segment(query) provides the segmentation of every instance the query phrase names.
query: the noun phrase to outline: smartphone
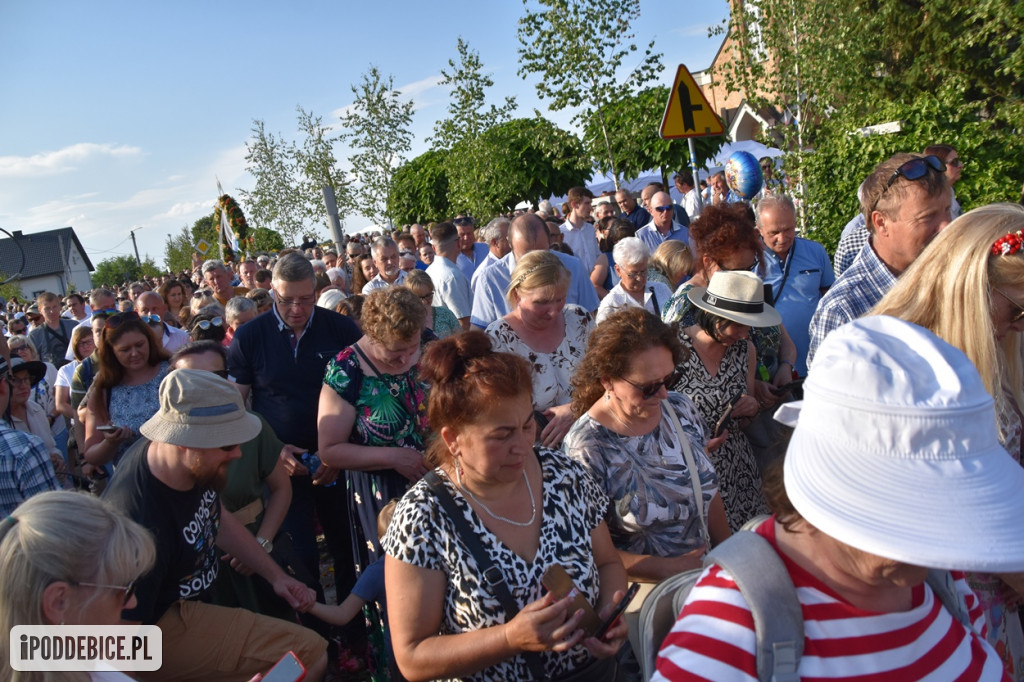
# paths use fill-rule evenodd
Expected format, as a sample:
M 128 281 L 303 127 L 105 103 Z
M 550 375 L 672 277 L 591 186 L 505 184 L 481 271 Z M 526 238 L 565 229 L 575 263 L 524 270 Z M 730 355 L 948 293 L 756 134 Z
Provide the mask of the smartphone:
M 772 387 L 771 390 L 775 395 L 783 395 L 802 386 L 806 377 L 801 377 L 779 387 Z
M 616 605 L 613 611 L 610 615 L 601 625 L 594 636 L 599 639 L 603 638 L 607 631 L 617 619 L 618 619 L 638 593 L 640 587 L 640 583 L 632 583 L 622 599 Z
M 546 589 L 560 599 L 571 597 L 571 614 L 582 608 L 584 615 L 579 626 L 586 634 L 593 635 L 601 625 L 601 620 L 587 600 L 585 595 L 575 584 L 561 565 L 553 564 L 546 571 L 542 578 L 542 583 Z
M 718 420 L 713 431 L 712 438 L 718 438 L 723 430 L 731 419 L 731 413 L 736 404 L 742 397 L 744 394 L 742 391 L 733 396 L 733 397 L 727 404 L 722 414 Z
M 298 682 L 304 679 L 306 674 L 306 670 L 300 661 L 292 651 L 288 651 L 262 678 L 263 682 Z
M 117 431 L 120 427 L 115 425 L 101 425 L 96 427 L 96 430 L 103 433 L 113 433 Z

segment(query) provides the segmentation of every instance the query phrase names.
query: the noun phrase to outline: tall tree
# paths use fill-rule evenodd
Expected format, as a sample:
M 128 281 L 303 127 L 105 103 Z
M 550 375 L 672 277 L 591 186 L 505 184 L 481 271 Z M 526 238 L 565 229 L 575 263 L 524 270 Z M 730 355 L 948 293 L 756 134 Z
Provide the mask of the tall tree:
M 662 69 L 660 53 L 655 53 L 653 40 L 642 50 L 637 46 L 632 28 L 640 14 L 640 0 L 523 0 L 528 12 L 520 19 L 518 33 L 520 44 L 520 75 L 537 74 L 541 76 L 536 85 L 539 98 L 551 98 L 550 108 L 555 111 L 567 108 L 580 108 L 577 118 L 595 117 L 604 142 L 604 156 L 618 185 L 618 167 L 613 148 L 612 133 L 605 119 L 605 110 L 608 104 L 640 89 L 659 75 Z M 639 60 L 630 68 L 625 65 L 626 58 Z
M 292 151 L 297 177 L 299 193 L 302 199 L 302 212 L 307 224 L 328 225 L 328 217 L 322 194 L 325 184 L 333 189 L 341 218 L 347 213 L 352 204 L 349 179 L 339 166 L 334 153 L 334 144 L 339 141 L 339 135 L 333 135 L 320 116 L 316 116 L 298 106 L 298 127 L 302 142 L 293 146 Z
M 390 198 L 390 214 L 396 223 L 424 223 L 443 220 L 452 215 L 448 201 L 449 176 L 447 168 L 449 152 L 444 151 L 430 150 L 405 163 L 395 171 L 393 181 L 393 191 Z
M 381 225 L 389 221 L 389 204 L 395 170 L 404 160 L 404 156 L 411 148 L 412 134 L 410 130 L 413 102 L 401 102 L 401 92 L 396 90 L 391 76 L 383 77 L 376 66 L 371 66 L 358 85 L 353 85 L 351 89 L 356 98 L 346 114 L 341 116 L 341 122 L 345 130 L 338 139 L 348 143 L 355 153 L 349 157 L 353 174 L 360 183 L 354 190 L 354 206 L 365 215 Z
M 493 80 L 482 71 L 483 67 L 478 54 L 460 37 L 457 42 L 458 62 L 450 58 L 447 70 L 442 69 L 441 84 L 451 88 L 448 117 L 436 122 L 433 139 L 436 149 L 447 151 L 459 147 L 458 155 L 448 155 L 448 201 L 455 211 L 480 216 L 484 210 L 484 190 L 478 180 L 485 162 L 485 153 L 479 141 L 482 134 L 490 127 L 508 121 L 516 107 L 514 97 L 506 97 L 502 105 L 486 105 L 486 90 L 493 86 Z
M 127 282 L 139 279 L 144 276 L 153 276 L 159 274 L 159 270 L 156 266 L 151 257 L 147 254 L 140 265 L 133 256 L 121 256 L 105 259 L 98 263 L 91 277 L 94 285 L 111 287 L 121 285 Z
M 264 122 L 258 119 L 253 122 L 250 139 L 246 143 L 247 153 L 246 158 L 248 171 L 255 179 L 255 186 L 251 191 L 243 189 L 239 192 L 248 219 L 256 227 L 266 227 L 278 231 L 288 243 L 299 244 L 307 211 L 300 184 L 295 159 L 295 145 L 282 137 L 266 131 Z
M 659 85 L 606 104 L 603 120 L 609 132 L 614 156 L 619 165 L 617 170 L 626 178 L 635 178 L 649 170 L 659 170 L 667 188 L 670 173 L 690 166 L 687 140 L 677 139 L 663 140 L 658 133 L 670 89 Z M 606 157 L 602 156 L 605 142 L 600 120 L 594 111 L 584 119 L 583 142 L 598 169 L 603 172 L 612 172 Z M 726 138 L 720 136 L 696 138 L 697 166 L 702 167 L 718 150 Z
M 192 267 L 191 256 L 200 240 L 204 240 L 211 245 L 211 257 L 215 257 L 216 247 L 218 236 L 218 226 L 214 224 L 211 213 L 196 220 L 191 226 L 183 226 L 177 235 L 169 236 L 165 244 L 164 265 L 169 272 L 191 271 Z

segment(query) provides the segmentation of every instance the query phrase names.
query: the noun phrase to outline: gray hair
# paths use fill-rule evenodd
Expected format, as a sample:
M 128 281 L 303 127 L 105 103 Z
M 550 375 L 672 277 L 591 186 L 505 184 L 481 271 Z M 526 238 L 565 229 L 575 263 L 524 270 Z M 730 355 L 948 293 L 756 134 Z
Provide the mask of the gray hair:
M 328 309 L 333 311 L 339 302 L 347 297 L 343 292 L 337 289 L 330 289 L 323 292 L 317 301 L 316 305 L 319 307 Z
M 105 297 L 114 299 L 116 301 L 117 296 L 114 292 L 106 288 L 99 288 L 92 291 L 89 296 L 90 307 L 94 309 L 99 308 L 99 300 Z
M 397 249 L 397 243 L 392 239 L 382 235 L 374 240 L 371 245 L 371 253 L 373 257 L 377 257 L 382 250 L 386 248 L 393 247 Z
M 323 260 L 319 259 L 311 259 L 310 262 L 313 268 L 315 273 L 326 272 L 326 265 Z
M 344 268 L 338 267 L 333 267 L 326 270 L 326 274 L 329 280 L 333 282 L 334 280 L 339 278 L 347 283 L 348 279 L 347 274 Z
M 243 296 L 235 296 L 228 300 L 225 306 L 225 316 L 229 325 L 233 325 L 235 321 L 240 315 L 250 311 L 255 312 L 257 308 L 256 302 Z
M 636 265 L 642 262 L 649 261 L 651 254 L 649 247 L 643 241 L 636 237 L 626 237 L 618 242 L 613 249 L 613 257 L 616 264 L 621 265 Z
M 310 261 L 297 252 L 292 252 L 278 259 L 273 270 L 272 283 L 280 281 L 285 282 L 300 282 L 309 280 L 315 282 L 316 276 Z
M 755 207 L 755 211 L 756 221 L 759 227 L 761 222 L 762 212 L 769 209 L 786 208 L 795 213 L 795 204 L 790 196 L 783 194 L 774 193 L 767 195 L 758 201 Z
M 499 238 L 501 233 L 501 229 L 503 225 L 507 226 L 511 224 L 511 220 L 505 217 L 496 217 L 489 222 L 480 232 L 481 240 L 488 244 L 494 240 Z
M 204 275 L 209 272 L 215 270 L 226 269 L 224 262 L 218 259 L 209 259 L 204 261 L 201 267 L 201 274 Z

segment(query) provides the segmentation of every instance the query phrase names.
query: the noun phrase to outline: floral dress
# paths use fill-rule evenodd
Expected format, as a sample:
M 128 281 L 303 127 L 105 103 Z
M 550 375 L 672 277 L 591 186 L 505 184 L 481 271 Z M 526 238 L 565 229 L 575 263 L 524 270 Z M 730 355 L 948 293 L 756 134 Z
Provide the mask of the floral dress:
M 355 407 L 356 416 L 349 442 L 361 445 L 380 447 L 409 447 L 423 452 L 427 428 L 426 413 L 426 385 L 419 381 L 416 366 L 403 374 L 374 376 L 364 373 L 355 346 L 349 346 L 328 363 L 323 382 L 336 391 L 342 399 Z M 383 507 L 393 498 L 401 498 L 411 485 L 409 480 L 392 468 L 372 471 L 345 470 L 345 481 L 350 517 L 354 521 L 352 529 L 352 552 L 357 576 L 369 565 L 383 557 L 377 532 L 377 517 Z M 375 667 L 374 680 L 387 679 L 383 640 L 384 624 L 383 614 L 376 604 L 368 604 L 364 611 L 368 622 Z
M 716 375 L 712 377 L 698 355 L 689 336 L 683 334 L 681 340 L 689 352 L 687 359 L 680 364 L 681 380 L 672 389 L 685 394 L 692 400 L 705 422 L 705 430 L 710 433 L 731 399 L 738 393 L 745 392 L 748 363 L 747 343 L 745 339 L 737 342 L 728 348 Z M 733 424 L 728 429 L 729 436 L 724 443 L 708 455 L 718 475 L 720 491 L 730 527 L 734 533 L 749 519 L 769 512 L 762 490 L 762 480 L 748 440 L 742 430 Z
M 140 427 L 159 411 L 159 387 L 168 371 L 168 362 L 162 362 L 159 369 L 152 379 L 143 384 L 135 385 L 118 385 L 110 388 L 109 408 L 110 423 L 119 426 L 128 426 L 135 434 L 135 439 L 123 441 L 118 447 L 113 463 L 117 464 L 123 455 L 140 437 Z

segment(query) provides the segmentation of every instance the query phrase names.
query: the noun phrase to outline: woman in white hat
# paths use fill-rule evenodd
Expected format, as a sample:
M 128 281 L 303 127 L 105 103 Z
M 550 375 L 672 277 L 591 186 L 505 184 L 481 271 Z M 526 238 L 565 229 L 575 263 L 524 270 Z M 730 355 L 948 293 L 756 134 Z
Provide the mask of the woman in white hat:
M 992 204 L 968 212 L 946 227 L 915 261 L 871 313 L 889 315 L 923 326 L 965 353 L 977 369 L 995 404 L 996 424 L 1001 444 L 1017 462 L 1022 462 L 1021 411 L 1024 406 L 1022 346 L 1024 287 L 1024 208 L 1014 204 Z M 1008 674 L 1016 680 L 1024 676 L 1024 636 L 1016 610 L 1020 597 L 1006 586 L 999 575 L 969 573 L 968 582 L 980 598 L 988 620 L 988 640 L 1003 655 Z M 1018 591 L 1022 582 L 1015 576 L 1004 576 Z
M 803 621 L 802 649 L 791 649 L 790 679 L 955 680 L 1009 680 L 998 654 L 984 638 L 985 620 L 977 599 L 959 570 L 1006 572 L 1024 569 L 1024 539 L 1019 522 L 1024 516 L 1024 470 L 999 446 L 992 399 L 969 358 L 925 329 L 890 317 L 875 316 L 858 319 L 832 332 L 821 345 L 804 388 L 805 401 L 784 405 L 777 418 L 795 427 L 780 476 L 770 476 L 766 489 L 776 516 L 756 529 L 757 541 L 779 557 L 784 574 L 772 587 L 789 576 Z M 779 641 L 757 655 L 756 636 L 768 633 L 764 621 L 755 626 L 750 605 L 757 597 L 740 589 L 731 575 L 714 563 L 707 568 L 689 594 L 678 620 L 662 646 L 653 680 L 710 679 L 751 679 Z M 787 605 L 777 598 L 770 607 L 779 613 Z
M 747 437 L 739 426 L 739 420 L 751 418 L 758 413 L 758 402 L 753 396 L 757 353 L 748 337 L 751 327 L 764 327 L 780 324 L 780 315 L 763 301 L 763 281 L 749 271 L 718 271 L 713 274 L 708 287 L 694 287 L 686 293 L 695 311 L 695 324 L 683 329 L 681 341 L 690 352 L 680 365 L 680 379 L 672 388 L 688 396 L 695 404 L 712 437 L 723 417 L 728 421 L 721 427 L 729 432 L 722 446 L 708 453 L 719 477 L 720 489 L 731 529 L 736 532 L 749 519 L 768 511 L 761 489 L 761 477 Z

